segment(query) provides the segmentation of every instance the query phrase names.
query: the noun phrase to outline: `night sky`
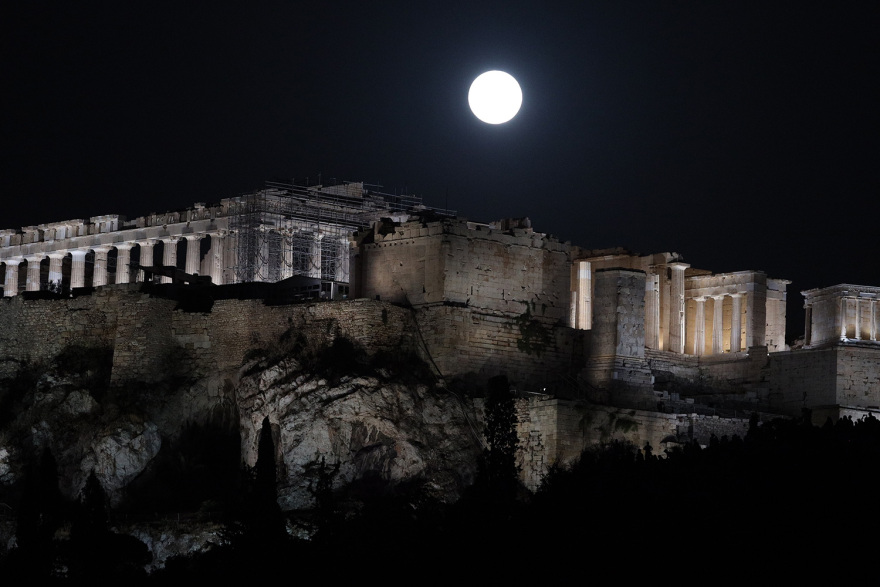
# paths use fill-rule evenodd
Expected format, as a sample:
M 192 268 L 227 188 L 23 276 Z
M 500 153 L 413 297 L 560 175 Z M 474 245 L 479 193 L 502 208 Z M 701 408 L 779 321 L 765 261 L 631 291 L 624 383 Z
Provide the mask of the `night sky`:
M 535 229 L 588 248 L 622 246 L 643 253 L 677 250 L 694 266 L 717 272 L 754 269 L 794 281 L 789 287 L 789 321 L 802 329 L 801 290 L 845 282 L 880 286 L 880 216 L 877 81 L 880 77 L 880 1 L 866 2 L 636 2 L 522 3 L 389 2 L 175 3 L 5 2 L 0 10 L 1 121 L 0 126 L 0 229 L 112 213 L 133 217 L 208 202 L 260 188 L 267 179 L 363 181 L 422 196 L 427 205 L 451 208 L 474 221 L 529 215 Z M 523 108 L 510 123 L 494 127 L 476 120 L 467 106 L 467 91 L 473 78 L 490 68 L 510 72 L 523 87 Z

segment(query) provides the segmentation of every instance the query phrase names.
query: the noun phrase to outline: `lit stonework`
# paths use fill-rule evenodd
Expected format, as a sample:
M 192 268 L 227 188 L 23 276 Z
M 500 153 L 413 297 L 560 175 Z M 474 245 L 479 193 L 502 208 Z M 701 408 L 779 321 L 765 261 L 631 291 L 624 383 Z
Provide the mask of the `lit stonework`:
M 215 285 L 253 281 L 276 281 L 295 276 L 342 284 L 349 282 L 350 235 L 357 229 L 381 217 L 414 209 L 425 209 L 418 197 L 391 195 L 373 192 L 361 183 L 344 183 L 339 185 L 302 187 L 286 184 L 271 184 L 264 190 L 224 200 L 218 205 L 208 206 L 198 203 L 188 210 L 146 215 L 129 221 L 117 214 L 62 221 L 15 229 L 0 230 L 0 269 L 3 273 L 3 296 L 16 296 L 22 288 L 28 291 L 92 287 L 143 281 L 145 272 L 132 270 L 131 264 L 147 267 L 160 265 L 176 267 L 189 274 L 209 275 Z M 43 259 L 48 259 L 48 272 L 41 269 Z M 172 278 L 162 275 L 161 282 L 168 283 Z M 154 249 L 158 244 L 161 248 L 160 256 Z M 19 265 L 24 275 L 19 278 Z
M 880 287 L 841 284 L 829 287 L 804 291 L 806 316 L 805 347 L 810 348 L 842 343 L 859 343 L 878 344 L 878 331 L 880 331 Z
M 787 280 L 768 278 L 763 272 L 749 271 L 717 274 L 693 268 L 682 262 L 678 253 L 662 253 L 640 256 L 621 249 L 584 251 L 582 260 L 576 260 L 574 264 L 586 262 L 594 271 L 607 268 L 637 269 L 645 272 L 645 340 L 646 348 L 688 355 L 705 356 L 744 352 L 750 347 L 767 346 L 769 352 L 785 351 L 785 309 Z M 573 297 L 584 295 L 591 300 L 594 293 L 592 287 L 590 292 L 573 291 Z

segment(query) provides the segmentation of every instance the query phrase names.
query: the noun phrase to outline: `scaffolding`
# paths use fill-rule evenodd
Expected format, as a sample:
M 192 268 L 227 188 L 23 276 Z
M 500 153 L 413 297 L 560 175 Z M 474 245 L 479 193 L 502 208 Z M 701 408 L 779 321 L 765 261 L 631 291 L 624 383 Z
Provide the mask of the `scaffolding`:
M 349 283 L 349 235 L 383 216 L 428 209 L 418 196 L 384 194 L 365 184 L 345 182 L 331 186 L 297 186 L 292 183 L 266 182 L 265 189 L 233 198 L 229 210 L 231 232 L 234 239 L 230 259 L 231 277 L 235 283 L 262 281 L 276 282 L 296 275 L 326 282 Z M 434 210 L 443 215 L 450 211 Z

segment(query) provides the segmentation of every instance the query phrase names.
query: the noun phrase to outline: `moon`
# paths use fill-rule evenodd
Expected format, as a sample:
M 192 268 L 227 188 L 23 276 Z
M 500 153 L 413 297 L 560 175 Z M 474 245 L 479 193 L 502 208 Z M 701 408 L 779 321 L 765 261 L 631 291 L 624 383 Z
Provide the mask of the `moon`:
M 468 97 L 469 106 L 476 117 L 487 124 L 501 124 L 509 121 L 517 114 L 522 104 L 522 90 L 514 77 L 503 71 L 494 70 L 485 72 L 477 77 L 470 86 Z

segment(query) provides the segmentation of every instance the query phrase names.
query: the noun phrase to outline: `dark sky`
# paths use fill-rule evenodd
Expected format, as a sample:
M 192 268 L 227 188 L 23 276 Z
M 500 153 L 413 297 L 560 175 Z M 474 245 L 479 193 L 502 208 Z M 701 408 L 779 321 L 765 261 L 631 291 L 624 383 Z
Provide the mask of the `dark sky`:
M 271 178 L 365 181 L 422 196 L 428 205 L 450 207 L 474 221 L 529 215 L 535 229 L 589 248 L 623 246 L 639 252 L 678 251 L 694 266 L 719 272 L 752 269 L 792 280 L 790 312 L 800 312 L 800 290 L 845 282 L 880 285 L 880 217 L 877 80 L 880 76 L 880 2 L 839 2 L 401 2 L 167 3 L 5 2 L 0 10 L 0 71 L 2 103 L 0 182 L 2 228 L 113 213 L 130 217 L 212 201 L 255 189 Z M 518 78 L 524 93 L 523 109 L 511 123 L 493 127 L 476 120 L 466 105 L 470 81 L 488 69 L 503 69 Z

